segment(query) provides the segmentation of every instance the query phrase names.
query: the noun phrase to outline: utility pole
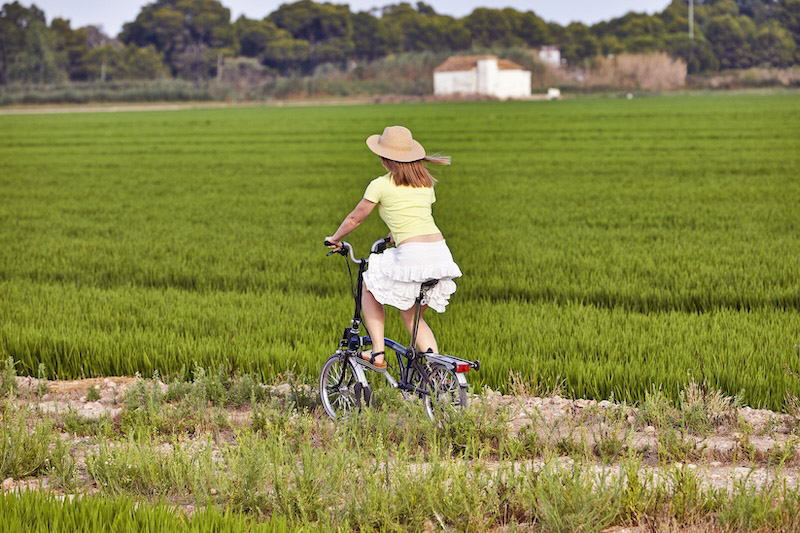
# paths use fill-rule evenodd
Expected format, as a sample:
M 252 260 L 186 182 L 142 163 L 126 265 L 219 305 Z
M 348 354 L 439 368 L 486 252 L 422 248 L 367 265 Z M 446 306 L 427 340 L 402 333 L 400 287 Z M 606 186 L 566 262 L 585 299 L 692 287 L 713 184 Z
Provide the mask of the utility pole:
M 689 22 L 689 35 L 690 39 L 694 39 L 694 9 L 693 5 L 695 0 L 689 0 L 689 16 L 688 14 Z

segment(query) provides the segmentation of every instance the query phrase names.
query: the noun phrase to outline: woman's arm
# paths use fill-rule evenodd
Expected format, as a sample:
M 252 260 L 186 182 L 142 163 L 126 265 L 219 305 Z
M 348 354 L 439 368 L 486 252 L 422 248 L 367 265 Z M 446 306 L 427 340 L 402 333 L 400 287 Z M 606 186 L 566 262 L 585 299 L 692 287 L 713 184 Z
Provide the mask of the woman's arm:
M 333 248 L 338 249 L 341 245 L 341 240 L 361 224 L 372 211 L 376 204 L 366 199 L 362 199 L 350 214 L 344 220 L 339 227 L 334 235 L 324 239 L 334 244 Z

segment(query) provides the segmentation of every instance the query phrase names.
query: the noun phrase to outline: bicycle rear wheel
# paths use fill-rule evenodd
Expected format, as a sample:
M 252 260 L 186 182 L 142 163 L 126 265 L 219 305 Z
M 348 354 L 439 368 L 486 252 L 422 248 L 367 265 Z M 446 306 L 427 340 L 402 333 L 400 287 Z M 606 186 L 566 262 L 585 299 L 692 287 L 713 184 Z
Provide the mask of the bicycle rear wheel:
M 356 394 L 356 385 L 359 385 L 352 363 L 348 360 L 342 361 L 339 354 L 334 354 L 325 361 L 320 374 L 319 387 L 321 402 L 326 413 L 333 419 L 342 418 L 360 407 Z
M 465 388 L 460 386 L 456 373 L 442 365 L 432 364 L 423 369 L 424 376 L 419 375 L 418 371 L 413 371 L 412 382 L 416 381 L 417 386 L 426 390 L 423 400 L 426 413 L 430 419 L 438 424 L 445 424 L 449 419 L 451 413 L 456 409 L 466 408 L 467 402 L 467 392 Z

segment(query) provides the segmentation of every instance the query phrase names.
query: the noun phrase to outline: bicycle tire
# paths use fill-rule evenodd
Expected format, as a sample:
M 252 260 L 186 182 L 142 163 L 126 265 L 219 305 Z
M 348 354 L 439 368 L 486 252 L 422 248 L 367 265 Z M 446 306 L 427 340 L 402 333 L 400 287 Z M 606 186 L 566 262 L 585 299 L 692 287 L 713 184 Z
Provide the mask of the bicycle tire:
M 459 409 L 466 408 L 468 400 L 466 388 L 461 386 L 454 371 L 442 365 L 434 364 L 429 365 L 428 378 L 430 395 L 426 395 L 425 401 L 427 414 L 434 422 L 443 423 L 447 422 L 447 416 L 452 408 Z
M 462 409 L 466 407 L 468 399 L 466 389 L 461 387 L 454 372 L 442 365 L 436 364 L 420 365 L 421 375 L 418 369 L 412 369 L 410 373 L 410 383 L 428 393 L 419 392 L 418 396 L 422 398 L 426 413 L 430 420 L 438 424 L 445 424 L 449 418 L 449 414 L 452 409 Z
M 326 414 L 333 419 L 343 418 L 360 407 L 356 396 L 355 386 L 358 382 L 352 363 L 348 360 L 342 361 L 339 354 L 334 354 L 326 360 L 320 373 L 319 386 L 320 399 Z M 338 388 L 336 386 L 343 372 L 345 374 Z

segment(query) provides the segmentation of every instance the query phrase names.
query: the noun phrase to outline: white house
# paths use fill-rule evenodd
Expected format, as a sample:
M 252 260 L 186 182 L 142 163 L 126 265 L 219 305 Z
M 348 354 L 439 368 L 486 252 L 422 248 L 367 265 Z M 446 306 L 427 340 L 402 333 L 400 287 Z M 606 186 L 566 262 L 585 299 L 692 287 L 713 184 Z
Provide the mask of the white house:
M 434 95 L 477 94 L 493 96 L 502 99 L 531 97 L 531 72 L 524 70 L 522 66 L 508 60 L 500 59 L 493 55 L 483 55 L 479 56 L 452 56 L 434 70 Z
M 547 64 L 557 67 L 561 66 L 561 59 L 560 48 L 557 46 L 542 46 L 539 51 L 539 57 L 541 61 Z

